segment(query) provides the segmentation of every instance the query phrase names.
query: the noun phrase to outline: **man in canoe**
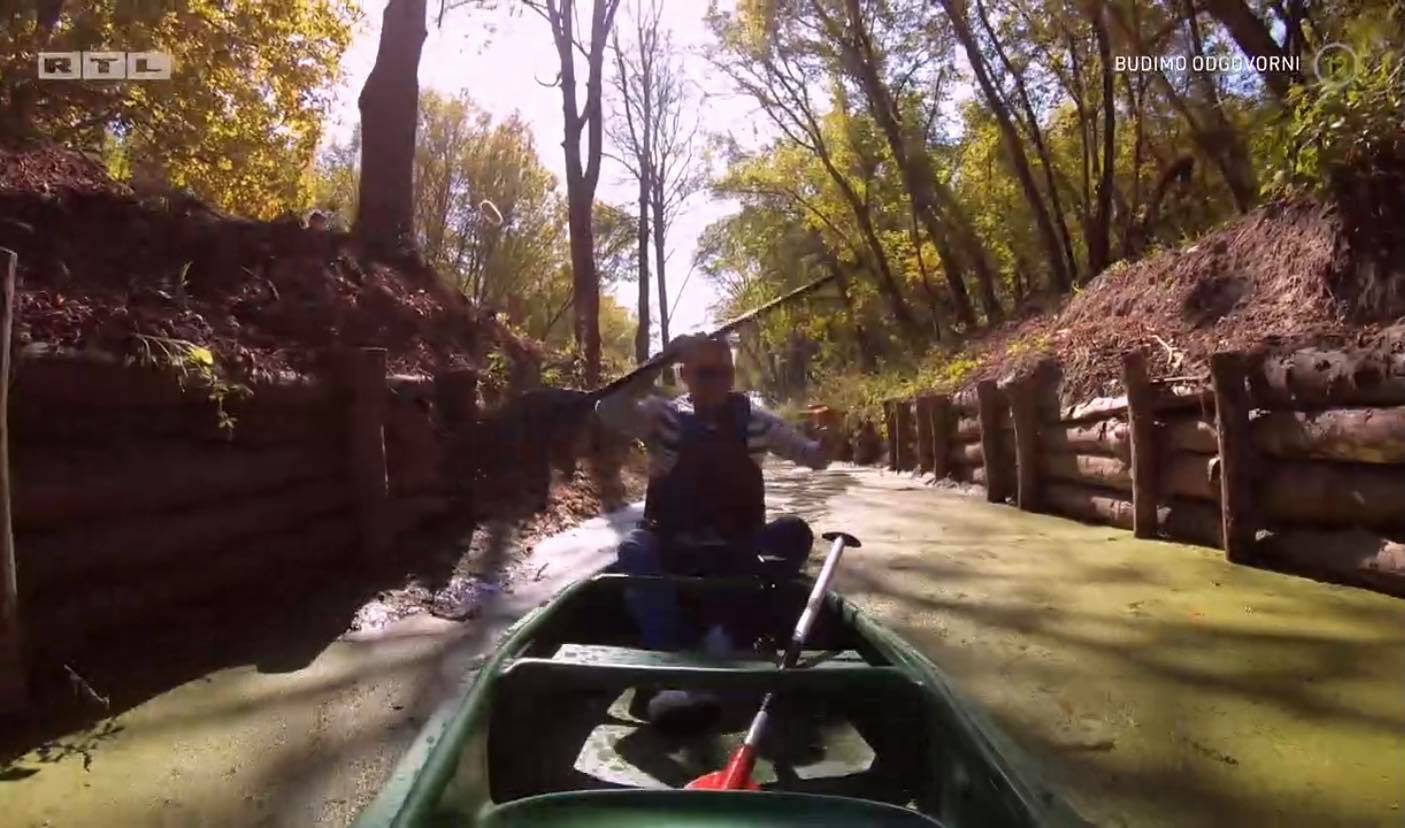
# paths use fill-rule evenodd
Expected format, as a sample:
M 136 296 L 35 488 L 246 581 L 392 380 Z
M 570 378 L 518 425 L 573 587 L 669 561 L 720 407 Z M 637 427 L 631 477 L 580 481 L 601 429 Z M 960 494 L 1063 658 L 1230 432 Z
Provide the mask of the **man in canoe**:
M 814 469 L 824 469 L 830 460 L 824 447 L 733 390 L 734 368 L 730 347 L 722 340 L 694 334 L 671 342 L 680 355 L 681 377 L 690 394 L 675 400 L 646 394 L 657 374 L 647 374 L 618 393 L 597 403 L 597 412 L 606 426 L 644 441 L 649 457 L 649 477 L 643 521 L 618 545 L 616 571 L 636 575 L 666 574 L 717 577 L 765 574 L 784 579 L 800 572 L 811 550 L 813 535 L 806 521 L 791 515 L 766 523 L 764 481 L 760 463 L 768 452 Z M 638 589 L 625 596 L 646 648 L 675 651 L 685 646 L 677 596 L 666 590 Z M 708 630 L 703 647 L 713 654 L 731 651 L 731 635 L 719 624 Z M 734 619 L 748 608 L 721 608 Z

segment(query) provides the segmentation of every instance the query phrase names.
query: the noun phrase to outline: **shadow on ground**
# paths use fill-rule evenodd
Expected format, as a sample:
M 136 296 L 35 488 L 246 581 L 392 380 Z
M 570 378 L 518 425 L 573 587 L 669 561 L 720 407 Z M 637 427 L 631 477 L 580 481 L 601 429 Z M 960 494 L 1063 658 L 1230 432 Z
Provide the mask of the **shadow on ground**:
M 121 631 L 93 631 L 82 647 L 60 655 L 49 655 L 35 664 L 31 693 L 34 703 L 24 717 L 0 729 L 0 783 L 15 758 L 36 749 L 41 761 L 62 761 L 77 754 L 89 762 L 93 751 L 117 733 L 110 728 L 110 719 L 169 690 L 216 671 L 240 665 L 253 665 L 262 673 L 291 673 L 302 669 L 347 629 L 358 610 L 388 587 L 412 580 L 445 584 L 473 534 L 487 529 L 458 519 L 422 531 L 396 545 L 407 557 L 370 568 L 345 563 L 354 559 L 354 550 L 341 557 L 338 567 L 279 572 L 277 577 L 193 604 L 171 608 Z

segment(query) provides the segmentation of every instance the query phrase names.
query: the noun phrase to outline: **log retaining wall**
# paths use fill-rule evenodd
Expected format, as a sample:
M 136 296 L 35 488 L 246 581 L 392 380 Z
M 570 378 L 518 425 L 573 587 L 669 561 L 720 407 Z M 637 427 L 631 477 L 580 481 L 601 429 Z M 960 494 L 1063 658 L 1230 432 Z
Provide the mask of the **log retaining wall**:
M 890 401 L 889 437 L 903 458 L 905 434 L 891 432 L 898 411 L 914 408 L 929 417 L 930 433 L 920 434 L 917 465 L 892 464 L 986 487 L 989 500 L 1133 530 L 1139 535 L 1221 547 L 1232 561 L 1279 567 L 1405 596 L 1405 353 L 1363 349 L 1334 352 L 1317 350 L 1267 357 L 1228 353 L 1213 357 L 1211 377 L 1158 379 L 1148 376 L 1140 353 L 1123 356 L 1124 395 L 1060 405 L 1057 365 L 1047 363 L 1031 376 L 971 386 L 951 395 Z
M 465 458 L 478 422 L 475 373 L 459 369 L 436 377 L 387 375 L 384 350 L 363 348 L 344 354 L 324 376 L 285 375 L 224 398 L 222 408 L 198 379 L 125 363 L 108 356 L 33 347 L 18 355 L 10 398 L 12 497 L 21 616 L 30 660 L 54 660 L 88 643 L 89 636 L 155 617 L 276 574 L 282 580 L 303 571 L 389 564 L 395 538 L 456 511 L 468 513 Z

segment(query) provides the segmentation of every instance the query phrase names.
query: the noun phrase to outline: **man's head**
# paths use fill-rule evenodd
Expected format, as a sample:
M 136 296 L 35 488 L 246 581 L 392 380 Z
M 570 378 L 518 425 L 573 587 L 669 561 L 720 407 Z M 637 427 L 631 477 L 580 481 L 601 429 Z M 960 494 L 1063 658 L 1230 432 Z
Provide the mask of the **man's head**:
M 699 337 L 697 341 L 690 344 L 683 354 L 681 361 L 681 373 L 683 381 L 691 395 L 695 408 L 709 408 L 722 405 L 733 387 L 734 371 L 731 350 L 724 340 Z

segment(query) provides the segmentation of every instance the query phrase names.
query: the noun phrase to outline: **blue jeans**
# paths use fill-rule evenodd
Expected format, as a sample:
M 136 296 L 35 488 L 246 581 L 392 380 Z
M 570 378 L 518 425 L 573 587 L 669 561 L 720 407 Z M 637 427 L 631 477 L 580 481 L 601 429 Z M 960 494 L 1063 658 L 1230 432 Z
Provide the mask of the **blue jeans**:
M 671 547 L 655 532 L 642 528 L 629 531 L 618 545 L 615 572 L 640 576 L 683 575 L 713 577 L 763 575 L 778 579 L 793 577 L 801 571 L 811 551 L 813 536 L 808 524 L 801 518 L 786 515 L 769 523 L 759 532 L 753 549 L 738 550 L 733 554 L 714 554 L 710 551 L 693 555 L 688 550 Z M 682 646 L 681 614 L 676 590 L 653 585 L 626 589 L 624 597 L 629 611 L 639 628 L 643 645 L 648 649 L 675 650 Z M 763 565 L 757 555 L 779 559 Z

